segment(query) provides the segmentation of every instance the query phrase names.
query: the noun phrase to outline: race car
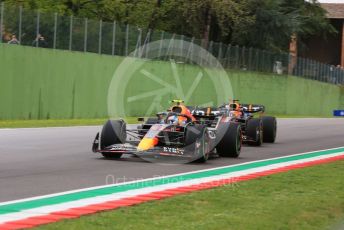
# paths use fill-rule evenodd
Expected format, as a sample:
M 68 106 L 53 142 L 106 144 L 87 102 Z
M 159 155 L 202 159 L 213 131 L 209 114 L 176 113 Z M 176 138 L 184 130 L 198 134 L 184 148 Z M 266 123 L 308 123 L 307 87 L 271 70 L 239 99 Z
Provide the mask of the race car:
M 276 138 L 277 130 L 277 122 L 275 117 L 269 116 L 264 116 L 265 108 L 263 105 L 251 104 L 240 104 L 238 100 L 232 100 L 231 103 L 222 106 L 217 109 L 220 110 L 227 110 L 227 111 L 232 119 L 232 121 L 241 123 L 242 132 L 243 136 L 243 141 L 248 144 L 257 146 L 261 146 L 263 142 L 274 143 Z M 255 118 L 254 114 L 259 114 L 259 116 Z
M 146 121 L 141 117 L 138 121 L 144 122 L 135 129 L 128 129 L 124 120 L 108 120 L 104 125 L 100 133 L 97 133 L 92 148 L 93 152 L 100 153 L 106 158 L 119 158 L 124 154 L 133 154 L 141 158 L 149 161 L 187 163 L 190 162 L 204 162 L 208 160 L 209 155 L 215 152 L 224 157 L 238 157 L 240 153 L 242 140 L 241 124 L 233 121 L 227 115 L 215 114 L 209 114 L 203 117 L 192 113 L 182 100 L 172 100 L 173 105 L 166 111 L 156 114 L 156 117 L 150 118 Z

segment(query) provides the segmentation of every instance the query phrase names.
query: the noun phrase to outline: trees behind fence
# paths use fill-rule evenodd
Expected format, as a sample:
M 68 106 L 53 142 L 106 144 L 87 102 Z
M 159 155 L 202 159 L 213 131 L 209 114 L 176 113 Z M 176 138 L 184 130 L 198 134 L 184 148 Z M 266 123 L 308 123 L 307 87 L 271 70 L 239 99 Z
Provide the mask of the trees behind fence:
M 281 74 L 288 74 L 335 84 L 344 84 L 344 70 L 338 67 L 332 66 L 304 58 L 299 57 L 293 60 L 291 55 L 282 52 L 278 53 L 259 49 L 235 46 L 210 41 L 205 48 L 202 40 L 156 30 L 152 30 L 131 25 L 127 25 L 117 22 L 108 22 L 77 18 L 70 16 L 62 16 L 57 14 L 45 13 L 38 11 L 27 10 L 20 7 L 10 7 L 1 2 L 0 15 L 0 42 L 9 42 L 13 34 L 16 35 L 20 45 L 85 52 L 91 52 L 100 54 L 124 56 L 131 55 L 140 58 L 145 58 L 145 50 L 142 52 L 133 52 L 149 42 L 158 41 L 164 39 L 172 39 L 190 42 L 202 46 L 218 59 L 224 68 L 248 71 L 254 71 Z M 181 59 L 176 61 L 187 61 L 180 57 L 162 57 L 166 60 L 170 58 Z

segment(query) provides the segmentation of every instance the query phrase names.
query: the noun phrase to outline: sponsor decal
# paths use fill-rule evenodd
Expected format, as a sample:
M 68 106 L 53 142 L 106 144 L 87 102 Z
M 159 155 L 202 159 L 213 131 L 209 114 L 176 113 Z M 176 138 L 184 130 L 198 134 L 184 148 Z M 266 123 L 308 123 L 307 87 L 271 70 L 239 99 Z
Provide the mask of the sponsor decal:
M 163 152 L 168 153 L 172 153 L 180 155 L 184 155 L 184 150 L 179 148 L 165 147 L 163 147 Z
M 126 151 L 131 149 L 133 147 L 128 145 L 122 144 L 124 145 L 116 145 L 112 146 L 110 150 L 121 150 Z

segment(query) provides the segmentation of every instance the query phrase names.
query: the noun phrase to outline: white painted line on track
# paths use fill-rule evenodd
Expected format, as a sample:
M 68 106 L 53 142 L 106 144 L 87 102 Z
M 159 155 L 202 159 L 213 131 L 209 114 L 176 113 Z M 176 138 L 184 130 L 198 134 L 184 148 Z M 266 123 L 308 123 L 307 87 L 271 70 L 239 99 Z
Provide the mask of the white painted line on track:
M 152 192 L 162 191 L 168 189 L 180 187 L 185 186 L 189 186 L 224 179 L 228 179 L 246 175 L 258 172 L 263 172 L 268 170 L 281 168 L 285 166 L 289 166 L 307 162 L 329 158 L 337 156 L 343 155 L 344 152 L 339 152 L 335 153 L 329 154 L 303 159 L 295 160 L 264 166 L 233 172 L 227 173 L 220 175 L 212 176 L 201 178 L 193 179 L 182 181 L 172 182 L 167 184 L 152 186 L 153 187 L 138 188 L 127 191 L 114 193 L 107 195 L 101 195 L 89 198 L 86 198 L 74 201 L 71 201 L 59 204 L 48 205 L 36 208 L 29 209 L 13 213 L 6 214 L 0 215 L 0 223 L 4 223 L 6 222 L 20 220 L 25 218 L 46 215 L 52 212 L 56 212 L 66 210 L 72 208 L 78 208 L 93 204 L 97 204 L 109 201 L 114 201 L 119 200 L 125 198 L 129 198 L 138 195 L 146 194 Z M 196 172 L 204 171 L 205 170 L 193 171 Z M 284 157 L 274 158 L 275 159 L 283 158 Z M 301 154 L 295 154 L 296 156 Z M 237 166 L 242 164 L 238 164 Z
M 211 170 L 224 169 L 222 168 L 234 167 L 244 165 L 261 162 L 269 160 L 273 160 L 286 158 L 294 156 L 304 155 L 321 151 L 333 150 L 343 148 L 344 146 L 340 147 L 333 148 L 320 150 L 307 152 L 288 155 L 286 156 L 270 158 L 253 161 L 246 162 L 238 164 L 217 167 L 205 169 L 192 171 L 181 173 L 168 175 L 164 176 L 154 177 L 137 180 L 118 183 L 114 184 L 97 186 L 79 189 L 56 193 L 33 197 L 15 200 L 11 201 L 1 202 L 0 205 L 4 205 L 33 200 L 52 197 L 57 196 L 69 194 L 73 193 L 86 191 L 111 187 L 135 183 L 148 181 L 154 179 L 154 180 L 159 179 L 165 179 L 171 177 L 187 175 L 187 174 L 205 172 Z

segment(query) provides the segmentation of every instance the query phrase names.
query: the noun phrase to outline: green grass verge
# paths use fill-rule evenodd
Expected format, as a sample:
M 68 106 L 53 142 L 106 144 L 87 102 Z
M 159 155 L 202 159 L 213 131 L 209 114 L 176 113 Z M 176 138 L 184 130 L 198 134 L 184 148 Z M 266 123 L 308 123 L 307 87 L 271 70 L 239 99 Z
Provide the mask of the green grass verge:
M 337 162 L 300 169 L 235 184 L 178 196 L 158 201 L 147 202 L 137 206 L 122 208 L 112 211 L 104 212 L 71 220 L 67 220 L 39 227 L 40 230 L 57 229 L 160 229 L 251 229 L 257 230 L 278 229 L 344 229 L 344 161 Z
M 100 125 L 104 124 L 107 119 L 108 118 L 105 118 L 101 119 L 60 119 L 38 120 L 0 120 L 0 128 L 24 128 L 45 127 L 55 127 L 76 126 L 83 126 Z M 137 123 L 137 118 L 131 117 L 125 119 L 127 123 Z
M 60 119 L 38 120 L 0 120 L 0 128 L 24 128 L 45 127 L 53 127 L 76 126 L 81 126 L 102 125 L 107 119 L 108 118 L 103 118 L 101 119 Z M 319 116 L 312 116 L 290 115 L 274 115 L 274 114 L 271 116 L 275 116 L 279 118 L 315 118 L 322 118 Z M 129 117 L 125 119 L 127 123 L 132 124 L 138 123 L 136 117 Z M 270 116 L 272 115 L 270 114 L 265 114 Z M 327 116 L 330 117 L 332 116 Z

